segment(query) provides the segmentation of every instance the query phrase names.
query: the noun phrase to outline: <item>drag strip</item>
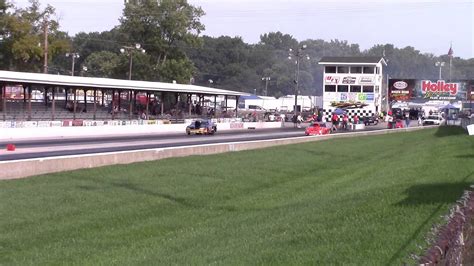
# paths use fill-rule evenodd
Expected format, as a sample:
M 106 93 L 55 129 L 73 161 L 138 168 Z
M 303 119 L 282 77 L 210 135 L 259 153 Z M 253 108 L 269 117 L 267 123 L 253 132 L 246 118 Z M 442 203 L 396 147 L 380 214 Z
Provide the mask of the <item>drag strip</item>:
M 192 135 L 188 136 L 183 134 L 129 136 L 113 137 L 67 139 L 30 141 L 16 142 L 16 151 L 0 151 L 0 161 L 8 161 L 72 155 L 77 155 L 124 151 L 174 147 L 179 147 L 208 144 L 236 142 L 241 141 L 253 141 L 274 139 L 289 138 L 304 136 L 304 129 L 300 128 L 281 128 L 283 129 L 242 131 L 235 131 L 231 132 L 227 131 L 219 132 L 214 135 Z M 1 142 L 0 145 L 7 145 Z
M 291 138 L 304 136 L 304 127 L 300 128 L 288 127 L 284 128 L 262 129 L 231 130 L 219 131 L 214 135 L 187 135 L 183 133 L 160 134 L 111 135 L 105 136 L 85 137 L 63 138 L 56 139 L 20 140 L 12 142 L 4 141 L 0 142 L 0 147 L 4 147 L 9 143 L 13 143 L 16 147 L 15 151 L 6 151 L 4 148 L 0 150 L 0 162 L 63 156 L 92 154 L 139 150 L 160 148 L 181 147 L 210 144 L 240 142 Z M 369 127 L 361 131 L 375 131 L 385 128 L 380 126 L 378 127 Z M 332 134 L 343 134 L 348 133 L 351 131 L 342 131 Z
M 0 147 L 3 147 L 8 144 L 12 143 L 21 148 L 36 147 L 45 147 L 69 145 L 78 145 L 104 143 L 118 143 L 144 141 L 146 140 L 153 141 L 158 139 L 163 140 L 172 140 L 178 138 L 192 137 L 190 136 L 186 136 L 184 132 L 182 133 L 165 133 L 143 134 L 117 135 L 98 136 L 88 137 L 71 137 L 48 139 L 34 139 L 24 140 L 0 141 Z M 218 131 L 215 136 L 230 135 L 251 135 L 256 133 L 275 132 L 290 132 L 299 131 L 303 133 L 304 129 L 292 128 L 285 128 L 261 129 L 247 130 L 232 130 Z

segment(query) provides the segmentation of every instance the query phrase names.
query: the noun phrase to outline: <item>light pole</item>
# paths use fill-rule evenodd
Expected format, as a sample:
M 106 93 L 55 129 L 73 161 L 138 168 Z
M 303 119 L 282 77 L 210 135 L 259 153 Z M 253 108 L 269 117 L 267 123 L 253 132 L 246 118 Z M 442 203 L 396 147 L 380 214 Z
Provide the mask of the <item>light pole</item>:
M 434 66 L 439 67 L 439 80 L 443 79 L 442 78 L 442 67 L 444 67 L 445 63 L 446 62 L 439 62 L 439 61 L 434 64 L 436 65 Z
M 88 70 L 87 66 L 84 66 L 82 67 L 81 76 L 84 76 L 84 73 L 88 71 Z
M 268 82 L 269 82 L 271 78 L 269 77 L 262 77 L 262 81 L 265 81 L 265 88 L 264 95 L 267 96 L 267 94 Z
M 71 57 L 72 59 L 72 63 L 71 76 L 74 76 L 75 63 L 75 59 L 80 57 L 81 56 L 77 53 L 73 52 L 74 53 L 66 53 L 66 57 Z
M 132 72 L 133 56 L 132 56 L 134 51 L 138 51 L 142 53 L 146 53 L 145 49 L 142 49 L 140 44 L 136 42 L 135 46 L 123 46 L 120 50 L 121 53 L 123 54 L 127 54 L 129 57 L 129 80 L 133 79 L 132 78 Z
M 297 102 L 299 90 L 299 73 L 300 63 L 300 59 L 303 58 L 303 50 L 305 50 L 307 46 L 303 45 L 296 50 L 298 51 L 294 51 L 291 49 L 289 49 L 289 55 L 288 59 L 293 59 L 293 57 L 296 57 L 296 62 L 295 81 L 294 79 L 295 87 L 295 95 L 294 114 L 295 119 L 297 116 Z M 305 55 L 306 59 L 310 59 L 308 55 Z

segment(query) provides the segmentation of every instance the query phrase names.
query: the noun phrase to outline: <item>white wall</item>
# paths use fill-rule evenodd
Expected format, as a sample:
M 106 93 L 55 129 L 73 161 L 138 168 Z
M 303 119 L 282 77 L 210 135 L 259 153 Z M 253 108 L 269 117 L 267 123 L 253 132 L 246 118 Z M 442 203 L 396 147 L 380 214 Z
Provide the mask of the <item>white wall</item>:
M 289 95 L 287 96 L 283 96 L 277 99 L 273 97 L 265 97 L 262 99 L 249 99 L 245 100 L 245 107 L 247 110 L 249 105 L 256 105 L 262 107 L 267 110 L 273 109 L 293 111 L 294 107 L 295 95 Z M 305 96 L 299 95 L 298 98 L 297 104 L 304 109 L 310 109 L 316 106 L 322 108 L 323 102 L 323 96 Z
M 71 127 L 73 126 L 63 127 L 60 126 L 56 127 L 6 128 L 1 128 L 0 133 L 0 141 L 28 139 L 54 139 L 61 138 L 82 137 L 105 136 L 141 134 L 157 134 L 161 133 L 165 134 L 176 133 L 181 133 L 185 134 L 185 130 L 188 123 L 183 124 L 166 124 L 144 125 L 109 126 L 108 125 L 100 126 L 85 126 Z M 226 123 L 217 123 L 217 128 L 218 132 L 224 130 L 248 130 L 248 128 L 254 128 L 258 129 L 263 128 L 277 128 L 281 127 L 281 122 L 228 122 Z

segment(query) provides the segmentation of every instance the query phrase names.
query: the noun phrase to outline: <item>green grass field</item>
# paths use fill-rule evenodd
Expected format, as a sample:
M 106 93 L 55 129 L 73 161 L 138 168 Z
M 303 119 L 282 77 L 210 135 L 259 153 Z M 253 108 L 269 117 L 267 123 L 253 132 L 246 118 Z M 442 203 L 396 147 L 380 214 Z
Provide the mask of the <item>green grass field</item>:
M 407 261 L 409 254 L 422 252 L 417 245 L 425 246 L 425 237 L 432 225 L 443 221 L 441 217 L 474 181 L 474 138 L 458 128 L 438 128 L 415 132 L 335 140 L 208 156 L 197 156 L 68 172 L 0 182 L 0 265 L 51 264 L 95 265 L 100 264 L 155 264 L 159 265 L 182 264 L 281 264 L 356 264 L 363 265 L 400 264 Z

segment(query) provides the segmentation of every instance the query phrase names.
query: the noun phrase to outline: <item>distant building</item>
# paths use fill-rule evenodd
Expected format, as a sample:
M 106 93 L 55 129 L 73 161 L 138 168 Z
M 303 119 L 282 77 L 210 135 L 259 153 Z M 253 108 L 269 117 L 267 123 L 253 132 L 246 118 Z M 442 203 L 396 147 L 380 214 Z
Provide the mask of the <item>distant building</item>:
M 324 116 L 329 122 L 332 112 L 337 108 L 341 108 L 346 110 L 351 120 L 355 113 L 360 117 L 373 115 L 385 109 L 387 92 L 383 89 L 383 66 L 387 65 L 385 61 L 382 57 L 324 57 L 318 63 L 324 66 L 323 83 L 323 104 Z
M 248 95 L 250 96 L 243 96 L 239 97 L 239 109 L 259 109 L 268 111 L 289 112 L 293 112 L 294 110 L 295 95 L 290 95 L 282 96 L 278 98 L 267 96 Z M 308 96 L 298 95 L 298 111 L 311 111 L 317 108 L 322 107 L 322 96 Z

